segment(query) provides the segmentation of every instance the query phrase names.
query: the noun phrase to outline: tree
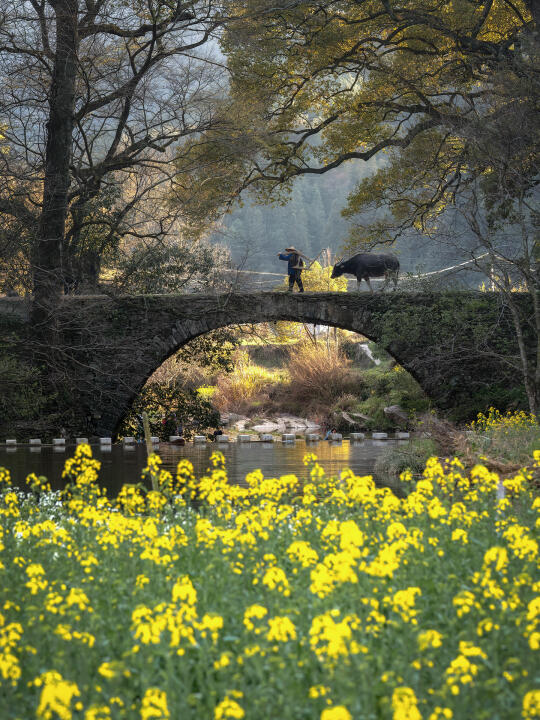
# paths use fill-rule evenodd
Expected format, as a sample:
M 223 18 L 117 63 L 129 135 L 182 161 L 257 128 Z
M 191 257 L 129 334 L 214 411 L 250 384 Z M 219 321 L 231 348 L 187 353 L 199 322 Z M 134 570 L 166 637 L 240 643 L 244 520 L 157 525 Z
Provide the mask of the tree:
M 8 0 L 4 3 L 0 33 L 0 102 L 8 152 L 1 155 L 0 211 L 9 226 L 23 225 L 27 253 L 32 266 L 35 322 L 47 324 L 61 292 L 82 277 L 98 275 L 100 255 L 123 234 L 139 237 L 147 232 L 166 234 L 162 218 L 154 218 L 153 228 L 143 228 L 140 217 L 132 218 L 141 198 L 155 195 L 157 187 L 170 181 L 173 165 L 169 162 L 172 145 L 211 126 L 214 121 L 212 103 L 221 93 L 216 65 L 212 63 L 209 49 L 213 35 L 222 23 L 221 6 L 212 0 L 183 3 L 166 0 Z
M 120 435 L 142 435 L 140 416 L 143 411 L 148 412 L 151 432 L 162 440 L 168 440 L 170 435 L 175 435 L 179 424 L 183 425 L 183 434 L 188 439 L 194 434 L 219 426 L 220 420 L 219 412 L 214 408 L 209 401 L 201 397 L 194 390 L 186 390 L 174 383 L 167 384 L 161 383 L 148 383 L 138 397 L 124 421 L 120 431 Z
M 537 74 L 539 5 L 533 0 L 518 2 L 483 0 L 477 3 L 461 0 L 433 5 L 422 0 L 411 2 L 364 0 L 343 3 L 336 0 L 279 3 L 261 17 L 255 10 L 267 5 L 260 0 L 240 3 L 240 17 L 226 28 L 222 43 L 232 75 L 228 120 L 192 144 L 192 160 L 203 152 L 216 169 L 207 193 L 214 189 L 223 199 L 248 186 L 279 194 L 290 188 L 291 179 L 300 175 L 325 173 L 352 159 L 365 161 L 421 143 L 428 152 L 427 161 L 437 164 L 442 172 L 436 198 L 447 191 L 448 180 L 459 181 L 459 164 L 468 160 L 468 136 L 479 118 L 489 118 L 497 92 L 496 82 L 502 70 L 517 79 L 513 96 L 499 98 L 499 108 L 539 96 Z M 442 157 L 453 158 L 453 162 L 440 163 Z M 197 200 L 203 206 L 206 196 Z
M 538 308 L 537 217 L 532 204 L 538 185 L 538 137 L 540 5 L 536 0 L 478 0 L 457 0 L 436 4 L 420 1 L 373 0 L 305 2 L 276 5 L 263 20 L 251 14 L 260 2 L 243 2 L 244 18 L 228 27 L 222 42 L 232 73 L 231 129 L 206 133 L 192 153 L 210 152 L 215 159 L 222 201 L 246 188 L 255 188 L 264 197 L 284 196 L 297 176 L 326 174 L 349 161 L 383 160 L 372 177 L 361 182 L 350 197 L 346 217 L 354 224 L 346 249 L 369 248 L 420 232 L 437 244 L 436 226 L 445 210 L 452 206 L 453 218 L 461 215 L 466 239 L 461 251 L 475 257 L 479 245 L 491 255 L 490 267 L 500 265 L 497 277 L 510 279 L 499 284 L 511 309 L 512 272 L 507 271 L 511 260 Z M 540 349 L 538 316 L 516 319 L 516 338 L 531 411 L 539 412 L 539 351 L 532 363 L 522 335 L 523 325 L 535 327 L 533 346 Z M 234 138 L 245 137 L 244 153 L 233 162 L 221 162 Z M 508 238 L 511 228 L 521 233 L 501 255 L 493 246 L 495 236 Z M 250 97 L 250 114 L 243 117 L 233 105 L 245 101 Z M 487 234 L 480 226 L 479 207 L 485 215 Z M 459 208 L 473 210 L 465 217 Z

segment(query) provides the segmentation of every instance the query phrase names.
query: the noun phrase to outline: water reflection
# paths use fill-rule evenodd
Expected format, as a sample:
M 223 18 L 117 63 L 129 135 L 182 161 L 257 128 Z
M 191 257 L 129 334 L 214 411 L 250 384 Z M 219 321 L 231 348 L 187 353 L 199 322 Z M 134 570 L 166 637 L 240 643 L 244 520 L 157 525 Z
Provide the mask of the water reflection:
M 158 449 L 164 468 L 174 473 L 179 460 L 186 458 L 191 461 L 198 476 L 206 471 L 211 453 L 217 449 L 224 454 L 230 481 L 239 483 L 243 482 L 246 474 L 259 467 L 267 478 L 293 473 L 302 479 L 306 477 L 306 470 L 302 460 L 307 452 L 316 454 L 327 473 L 335 475 L 348 466 L 357 474 L 368 474 L 372 472 L 377 457 L 388 447 L 404 441 L 367 439 L 363 441 L 347 441 L 308 443 L 298 441 L 290 443 L 268 442 L 219 444 L 189 444 L 182 446 L 163 444 Z M 9 468 L 14 484 L 23 486 L 27 475 L 32 473 L 47 476 L 53 488 L 58 489 L 64 485 L 61 476 L 66 458 L 74 455 L 75 447 L 0 447 L 0 465 Z M 123 484 L 139 482 L 142 468 L 146 465 L 146 449 L 144 445 L 121 446 L 121 445 L 92 447 L 94 457 L 101 461 L 100 483 L 113 495 L 118 493 Z

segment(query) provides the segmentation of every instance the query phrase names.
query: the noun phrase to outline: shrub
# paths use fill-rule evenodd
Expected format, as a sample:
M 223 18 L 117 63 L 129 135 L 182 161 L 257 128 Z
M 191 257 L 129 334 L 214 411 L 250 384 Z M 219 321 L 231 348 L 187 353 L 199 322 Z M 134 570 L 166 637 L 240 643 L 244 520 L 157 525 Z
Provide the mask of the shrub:
M 235 355 L 234 373 L 217 377 L 217 390 L 213 397 L 213 404 L 221 411 L 248 412 L 251 406 L 259 406 L 269 400 L 269 391 L 273 384 L 279 381 L 282 377 L 279 372 L 273 372 L 252 363 L 247 352 L 238 350 Z
M 193 435 L 218 426 L 220 421 L 219 414 L 213 405 L 205 398 L 200 396 L 193 390 L 187 390 L 174 383 L 148 383 L 139 394 L 123 422 L 119 435 L 123 436 L 128 435 L 137 436 L 143 434 L 141 415 L 144 410 L 148 415 L 151 434 L 163 440 L 167 440 L 169 436 L 177 434 L 178 424 L 182 425 L 184 437 L 189 438 Z
M 347 395 L 357 396 L 362 389 L 364 384 L 360 376 L 350 369 L 350 362 L 336 344 L 327 345 L 308 343 L 304 343 L 297 346 L 292 350 L 288 366 L 290 378 L 290 384 L 287 390 L 292 402 L 307 408 L 331 407 L 340 396 Z

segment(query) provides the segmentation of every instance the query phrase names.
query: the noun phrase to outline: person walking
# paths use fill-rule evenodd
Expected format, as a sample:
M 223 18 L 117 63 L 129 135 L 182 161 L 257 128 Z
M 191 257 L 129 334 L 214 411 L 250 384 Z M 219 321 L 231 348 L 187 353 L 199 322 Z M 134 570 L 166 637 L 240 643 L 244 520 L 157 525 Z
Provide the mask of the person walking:
M 304 264 L 302 257 L 306 257 L 295 248 L 293 246 L 285 248 L 285 252 L 277 254 L 279 259 L 288 262 L 288 275 L 289 283 L 288 292 L 293 292 L 293 288 L 296 281 L 300 292 L 304 292 L 304 290 L 301 275 Z

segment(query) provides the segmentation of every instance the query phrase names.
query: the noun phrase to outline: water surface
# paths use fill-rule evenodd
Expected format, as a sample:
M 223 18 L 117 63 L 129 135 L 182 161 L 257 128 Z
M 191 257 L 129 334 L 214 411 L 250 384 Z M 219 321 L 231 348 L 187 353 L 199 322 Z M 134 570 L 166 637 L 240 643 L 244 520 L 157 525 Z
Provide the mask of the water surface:
M 162 467 L 174 473 L 179 460 L 186 458 L 192 462 L 197 476 L 205 474 L 211 453 L 218 449 L 224 454 L 229 478 L 233 483 L 243 483 L 247 473 L 257 468 L 261 469 L 266 477 L 277 477 L 281 475 L 292 473 L 303 479 L 307 474 L 302 460 L 306 452 L 314 452 L 328 474 L 337 474 L 346 467 L 350 467 L 356 474 L 368 474 L 372 472 L 377 457 L 388 447 L 402 441 L 368 439 L 358 442 L 343 441 L 339 443 L 322 441 L 306 444 L 303 440 L 292 443 L 266 443 L 262 442 L 217 444 L 187 444 L 183 447 L 163 443 L 156 448 L 163 461 Z M 68 445 L 65 450 L 46 446 L 39 448 L 20 446 L 13 448 L 0 447 L 0 467 L 6 467 L 10 470 L 13 484 L 23 486 L 27 475 L 33 472 L 47 477 L 55 489 L 63 488 L 62 471 L 66 459 L 73 456 L 76 447 Z M 146 447 L 142 444 L 129 447 L 114 445 L 108 450 L 92 445 L 93 456 L 102 463 L 99 479 L 101 485 L 107 488 L 111 495 L 117 494 L 123 484 L 139 482 L 142 468 L 146 465 Z

